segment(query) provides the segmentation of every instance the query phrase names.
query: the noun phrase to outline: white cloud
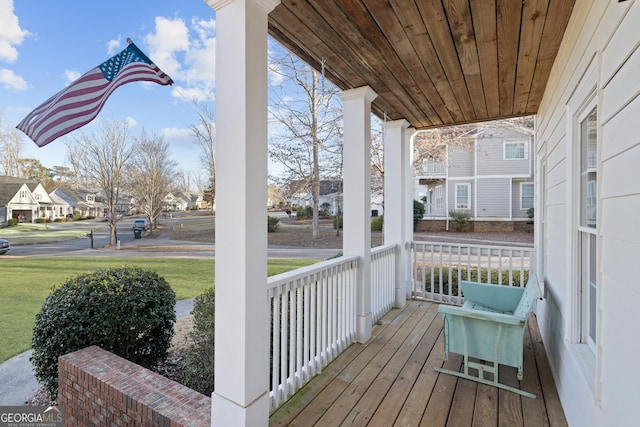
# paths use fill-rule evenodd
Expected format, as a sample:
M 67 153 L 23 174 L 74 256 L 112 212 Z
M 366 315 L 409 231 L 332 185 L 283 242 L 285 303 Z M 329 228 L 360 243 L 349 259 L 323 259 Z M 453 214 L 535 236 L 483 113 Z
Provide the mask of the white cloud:
M 25 80 L 21 77 L 14 74 L 13 70 L 4 69 L 0 69 L 0 83 L 6 88 L 14 90 L 21 91 L 27 89 L 27 84 Z
M 65 72 L 65 77 L 67 81 L 67 85 L 68 84 L 76 80 L 81 77 L 81 73 L 77 71 L 65 69 L 64 74 Z
M 149 47 L 149 55 L 152 61 L 166 73 L 174 79 L 181 79 L 182 72 L 180 62 L 178 58 L 178 53 L 185 52 L 189 49 L 189 33 L 184 21 L 180 18 L 170 19 L 162 17 L 156 17 L 155 22 L 155 33 L 148 33 L 144 40 Z
M 156 17 L 154 31 L 146 35 L 145 40 L 149 50 L 149 56 L 156 64 L 176 82 L 181 82 L 181 86 L 175 85 L 171 95 L 184 102 L 190 102 L 195 99 L 199 102 L 213 101 L 214 97 L 215 82 L 215 20 L 192 19 L 188 26 L 182 18 L 174 18 Z
M 121 35 L 118 35 L 117 39 L 113 39 L 108 41 L 107 46 L 107 48 L 109 55 L 114 55 L 120 49 L 121 41 L 122 38 Z
M 128 128 L 130 129 L 134 128 L 137 124 L 138 122 L 134 118 L 127 116 L 124 120 L 127 125 Z
M 24 30 L 20 27 L 18 18 L 15 14 L 13 0 L 0 0 L 0 59 L 10 63 L 14 62 L 18 56 L 18 52 L 15 46 L 22 44 L 26 36 L 30 34 L 27 30 Z
M 212 86 L 190 87 L 186 87 L 174 85 L 171 91 L 172 96 L 179 99 L 184 102 L 188 102 L 189 103 L 193 101 L 200 102 L 210 102 L 215 100 L 215 95 Z

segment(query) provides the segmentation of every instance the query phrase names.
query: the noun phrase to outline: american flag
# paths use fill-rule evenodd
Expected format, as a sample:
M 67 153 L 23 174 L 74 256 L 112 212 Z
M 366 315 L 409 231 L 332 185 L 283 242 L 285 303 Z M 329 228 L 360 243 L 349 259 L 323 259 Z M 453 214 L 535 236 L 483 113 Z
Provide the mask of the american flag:
M 129 45 L 124 50 L 88 72 L 40 105 L 23 119 L 16 127 L 27 135 L 40 147 L 44 146 L 61 136 L 81 127 L 93 120 L 98 114 L 108 98 L 117 88 L 126 83 L 137 81 L 149 81 L 164 85 L 174 84 L 172 79 L 158 68 L 135 44 L 129 41 Z

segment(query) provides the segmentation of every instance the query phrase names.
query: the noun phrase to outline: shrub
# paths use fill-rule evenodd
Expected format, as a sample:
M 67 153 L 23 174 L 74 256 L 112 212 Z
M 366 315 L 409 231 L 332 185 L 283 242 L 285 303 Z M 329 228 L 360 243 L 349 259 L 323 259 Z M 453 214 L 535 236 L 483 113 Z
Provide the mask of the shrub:
M 332 221 L 333 229 L 337 229 L 339 225 L 340 230 L 341 229 L 343 228 L 343 216 L 336 216 L 338 217 L 334 217 Z
M 268 216 L 268 232 L 275 232 L 279 230 L 280 228 L 280 219 L 276 217 Z
M 323 202 L 319 207 L 319 216 L 327 216 L 329 215 L 329 211 L 331 206 L 329 202 Z
M 7 226 L 9 227 L 13 226 L 17 226 L 19 224 L 19 220 L 16 218 L 12 218 L 7 221 Z
M 469 228 L 470 222 L 470 217 L 471 219 L 470 213 L 466 212 L 459 212 L 452 210 L 448 213 L 451 219 L 451 225 L 455 231 L 463 231 Z
M 418 223 L 423 217 L 424 216 L 425 208 L 424 204 L 420 201 L 417 200 L 413 200 L 413 226 L 414 232 Z
M 68 280 L 48 296 L 36 317 L 32 341 L 33 353 L 30 359 L 34 367 L 36 377 L 51 396 L 57 395 L 58 379 L 58 357 L 89 346 L 95 345 L 147 368 L 152 368 L 166 358 L 173 334 L 173 325 L 175 321 L 175 294 L 166 280 L 155 273 L 134 267 L 119 267 L 76 276 Z
M 193 343 L 180 363 L 180 382 L 185 385 L 205 395 L 211 395 L 214 388 L 214 333 L 215 311 L 215 290 L 212 288 L 201 295 L 195 298 L 193 311 L 194 325 L 192 332 L 190 334 Z
M 451 285 L 452 295 L 458 295 L 458 290 L 459 280 L 485 283 L 500 284 L 504 286 L 524 287 L 529 279 L 529 270 L 525 269 L 522 273 L 524 282 L 520 283 L 520 277 L 521 271 L 516 269 L 512 270 L 512 282 L 509 281 L 509 271 L 503 270 L 501 275 L 499 269 L 492 269 L 482 268 L 478 272 L 478 268 L 456 267 L 439 266 L 435 265 L 433 271 L 427 266 L 425 273 L 425 291 L 438 293 L 442 292 L 446 293 Z M 433 278 L 434 290 L 430 285 Z M 439 286 L 442 281 L 442 287 Z M 490 280 L 488 276 L 490 273 Z
M 382 231 L 383 227 L 383 216 L 377 216 L 379 217 L 374 217 L 371 221 L 371 231 Z
M 309 218 L 313 216 L 313 207 L 311 206 L 307 206 L 303 208 L 301 207 L 297 209 L 296 215 L 297 219 L 304 219 Z

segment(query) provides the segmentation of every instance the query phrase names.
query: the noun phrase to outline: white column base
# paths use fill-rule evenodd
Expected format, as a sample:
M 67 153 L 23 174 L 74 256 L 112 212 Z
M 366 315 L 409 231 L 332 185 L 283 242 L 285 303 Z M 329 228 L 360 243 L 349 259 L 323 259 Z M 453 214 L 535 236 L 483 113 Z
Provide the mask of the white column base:
M 265 393 L 245 407 L 242 406 L 214 392 L 212 395 L 211 426 L 236 426 L 241 427 L 268 426 L 269 422 L 269 392 Z
M 402 308 L 405 306 L 407 298 L 407 293 L 404 286 L 400 286 L 402 287 L 397 287 L 395 290 L 395 300 L 394 307 L 397 308 Z
M 366 316 L 357 315 L 356 323 L 357 331 L 357 342 L 364 343 L 368 341 L 371 336 L 372 330 L 372 315 L 370 311 Z
M 413 280 L 407 280 L 406 282 L 405 280 L 406 299 L 411 299 L 412 295 L 412 289 L 413 291 L 414 284 Z

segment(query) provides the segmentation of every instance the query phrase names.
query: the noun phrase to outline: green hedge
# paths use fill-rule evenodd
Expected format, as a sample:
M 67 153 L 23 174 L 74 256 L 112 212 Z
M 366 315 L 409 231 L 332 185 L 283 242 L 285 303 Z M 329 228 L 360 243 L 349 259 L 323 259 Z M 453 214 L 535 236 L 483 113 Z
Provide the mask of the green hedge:
M 433 273 L 430 267 L 426 267 L 425 278 L 425 291 L 430 292 L 439 292 L 449 290 L 449 272 L 451 269 L 451 286 L 453 295 L 458 295 L 458 277 L 463 281 L 467 281 L 496 284 L 507 286 L 511 285 L 518 287 L 526 285 L 529 277 L 529 270 L 525 269 L 523 273 L 524 279 L 524 283 L 520 283 L 520 270 L 512 270 L 512 276 L 513 282 L 509 284 L 509 270 L 502 270 L 502 281 L 499 283 L 499 269 L 491 269 L 491 281 L 488 280 L 489 270 L 485 268 L 480 269 L 480 277 L 478 277 L 478 269 L 473 267 L 470 271 L 465 267 L 461 268 L 455 267 L 450 268 L 444 265 L 440 271 L 439 266 L 434 266 Z M 431 287 L 432 275 L 435 288 L 433 291 Z M 440 288 L 440 279 L 442 276 L 442 288 Z

